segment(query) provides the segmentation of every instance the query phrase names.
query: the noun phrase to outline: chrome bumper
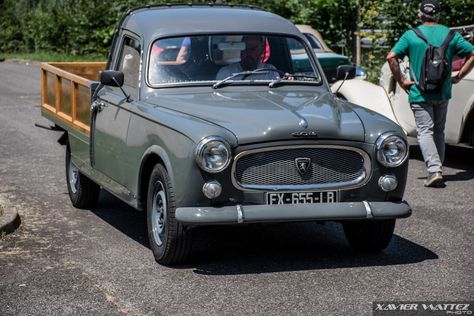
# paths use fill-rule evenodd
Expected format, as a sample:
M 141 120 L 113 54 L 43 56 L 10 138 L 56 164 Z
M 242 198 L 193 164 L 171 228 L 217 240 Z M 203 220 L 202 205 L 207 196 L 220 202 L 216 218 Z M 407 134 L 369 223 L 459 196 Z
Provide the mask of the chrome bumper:
M 282 222 L 313 221 L 362 220 L 403 218 L 411 216 L 411 209 L 407 202 L 364 202 L 350 202 L 311 204 L 288 205 L 242 205 L 219 207 L 183 207 L 177 208 L 175 215 L 177 220 L 185 224 L 196 225 L 209 225 L 251 223 Z

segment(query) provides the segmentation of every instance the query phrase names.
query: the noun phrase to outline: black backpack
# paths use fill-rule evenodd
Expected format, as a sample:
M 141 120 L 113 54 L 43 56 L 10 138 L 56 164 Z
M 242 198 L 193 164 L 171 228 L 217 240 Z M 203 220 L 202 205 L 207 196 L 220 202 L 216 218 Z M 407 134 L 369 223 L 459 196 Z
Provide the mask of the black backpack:
M 426 42 L 428 45 L 425 52 L 422 63 L 419 81 L 417 82 L 416 78 L 413 72 L 411 72 L 417 86 L 424 92 L 436 92 L 441 89 L 448 74 L 448 63 L 445 56 L 445 52 L 455 34 L 455 32 L 451 29 L 446 38 L 440 47 L 436 47 L 430 44 L 427 39 L 419 29 L 414 28 L 412 29 L 416 34 L 416 35 Z

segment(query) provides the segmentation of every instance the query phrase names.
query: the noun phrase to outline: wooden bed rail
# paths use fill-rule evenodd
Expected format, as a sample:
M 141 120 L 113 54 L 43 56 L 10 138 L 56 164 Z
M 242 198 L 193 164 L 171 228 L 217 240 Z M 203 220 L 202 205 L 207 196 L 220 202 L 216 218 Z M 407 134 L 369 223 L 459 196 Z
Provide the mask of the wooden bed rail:
M 106 62 L 59 62 L 57 63 L 41 63 L 41 97 L 42 111 L 52 117 L 60 125 L 65 124 L 88 135 L 90 131 L 90 110 L 91 94 L 90 87 L 93 82 L 98 80 L 99 71 L 105 69 Z

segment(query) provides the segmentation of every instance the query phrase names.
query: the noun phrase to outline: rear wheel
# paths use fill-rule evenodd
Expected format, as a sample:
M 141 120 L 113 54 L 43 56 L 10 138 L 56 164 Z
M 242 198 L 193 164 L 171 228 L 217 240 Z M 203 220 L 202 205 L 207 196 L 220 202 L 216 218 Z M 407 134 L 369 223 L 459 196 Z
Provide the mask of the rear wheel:
M 79 208 L 89 208 L 95 206 L 97 202 L 99 196 L 100 190 L 100 186 L 95 183 L 91 180 L 82 174 L 77 167 L 71 160 L 71 155 L 69 146 L 67 146 L 66 151 L 66 172 L 67 184 L 69 196 L 73 206 Z
M 393 235 L 396 219 L 391 219 L 389 220 L 366 221 L 362 222 L 349 222 L 343 224 L 344 231 L 347 239 L 353 248 L 359 251 L 372 252 L 377 252 L 386 248 L 391 240 Z
M 157 262 L 166 265 L 175 264 L 184 261 L 190 252 L 191 244 L 191 231 L 189 230 L 180 223 L 176 221 L 175 216 L 176 206 L 173 188 L 166 170 L 162 165 L 158 164 L 154 168 L 150 177 L 147 199 L 147 222 L 149 242 L 152 251 Z

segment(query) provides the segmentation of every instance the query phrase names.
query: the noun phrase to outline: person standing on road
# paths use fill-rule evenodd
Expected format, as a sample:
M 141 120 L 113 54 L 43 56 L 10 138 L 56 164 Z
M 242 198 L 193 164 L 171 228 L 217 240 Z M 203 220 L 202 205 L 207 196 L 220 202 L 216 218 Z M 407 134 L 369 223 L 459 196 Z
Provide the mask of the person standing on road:
M 451 96 L 452 85 L 457 83 L 474 68 L 474 46 L 465 40 L 460 34 L 456 32 L 449 43 L 445 52 L 446 73 L 451 75 L 451 63 L 454 55 L 463 56 L 470 56 L 455 77 L 447 76 L 438 90 L 428 92 L 420 88 L 419 83 L 423 60 L 428 44 L 412 29 L 405 32 L 386 57 L 395 80 L 409 95 L 409 101 L 415 120 L 418 140 L 429 175 L 423 184 L 428 187 L 435 187 L 443 181 L 442 172 L 442 165 L 444 158 L 445 147 L 444 134 L 448 103 Z M 441 10 L 439 0 L 422 0 L 418 14 L 422 24 L 417 28 L 433 47 L 440 47 L 447 38 L 450 32 L 449 28 L 438 23 Z M 410 76 L 411 80 L 407 80 L 402 76 L 398 59 L 402 59 L 407 55 L 410 62 Z

